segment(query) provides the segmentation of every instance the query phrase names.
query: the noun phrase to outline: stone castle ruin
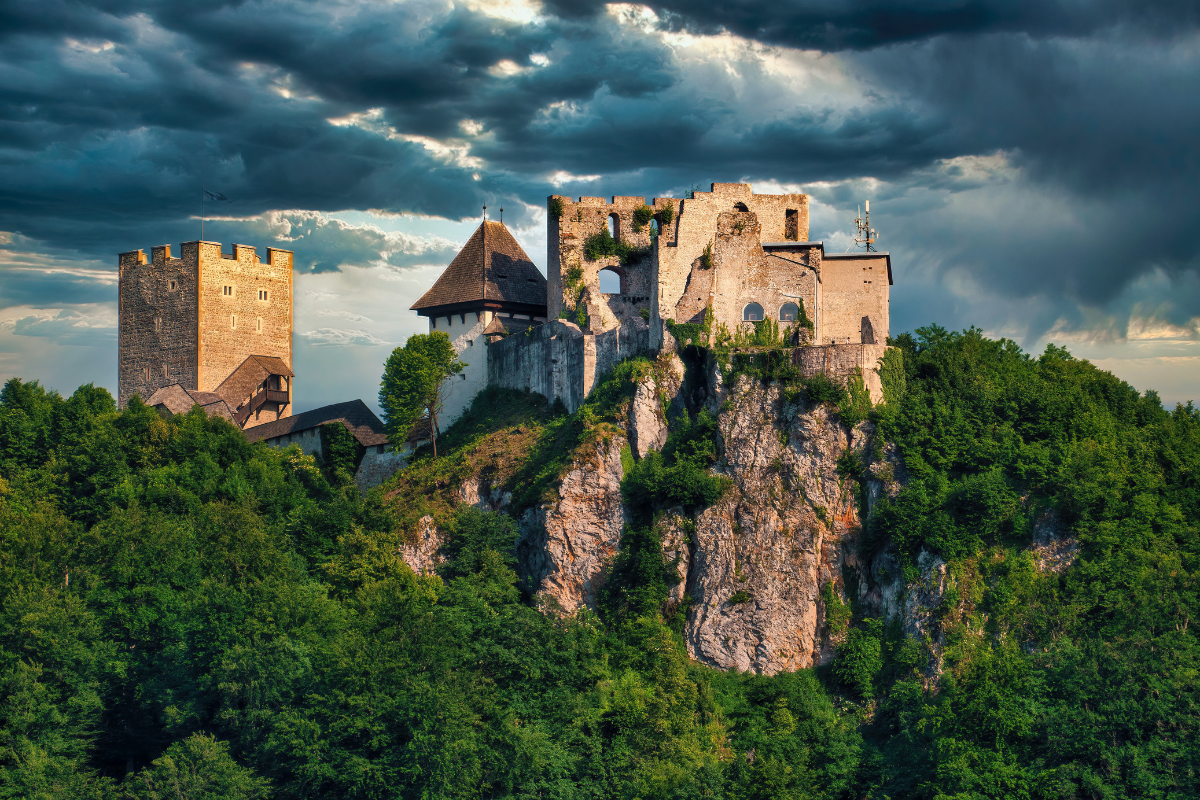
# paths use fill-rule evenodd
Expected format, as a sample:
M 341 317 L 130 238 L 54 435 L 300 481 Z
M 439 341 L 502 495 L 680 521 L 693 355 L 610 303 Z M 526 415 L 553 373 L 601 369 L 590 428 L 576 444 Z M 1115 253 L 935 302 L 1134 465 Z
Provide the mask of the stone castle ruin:
M 859 374 L 876 402 L 883 396 L 877 366 L 887 346 L 891 257 L 883 252 L 826 253 L 821 242 L 809 241 L 809 198 L 804 194 L 755 195 L 748 184 L 713 184 L 709 192 L 692 191 L 685 199 L 626 197 L 548 198 L 547 274 L 545 278 L 502 222 L 484 221 L 436 282 L 411 308 L 429 319 L 429 328 L 446 332 L 467 368 L 451 380 L 442 419 L 449 425 L 487 385 L 538 392 L 574 411 L 585 400 L 599 376 L 627 357 L 673 347 L 675 325 L 705 325 L 709 331 L 749 331 L 764 320 L 774 320 L 793 340 L 793 361 L 806 375 L 825 374 L 843 382 Z M 182 244 L 179 258 L 166 245 L 119 255 L 119 401 L 124 406 L 135 393 L 164 413 L 184 413 L 197 404 L 247 430 L 292 416 L 292 251 L 268 248 L 264 261 L 252 247 L 195 241 Z M 275 425 L 265 440 L 284 442 L 328 421 L 316 421 L 323 413 L 355 433 L 366 453 L 382 448 L 380 428 L 331 407 L 308 412 L 303 424 Z
M 445 330 L 469 367 L 452 388 L 444 419 L 451 421 L 486 384 L 535 391 L 574 410 L 586 398 L 597 378 L 619 361 L 639 353 L 654 353 L 672 343 L 671 324 L 701 324 L 731 332 L 771 319 L 795 337 L 794 361 L 806 375 L 824 374 L 843 382 L 859 374 L 876 402 L 883 396 L 877 366 L 885 350 L 889 327 L 890 254 L 883 252 L 826 253 L 821 242 L 808 241 L 808 197 L 802 194 L 758 195 L 746 184 L 713 184 L 709 192 L 692 191 L 686 199 L 627 197 L 548 198 L 547 269 L 545 307 L 529 302 L 536 269 L 501 223 L 485 222 L 415 310 L 430 318 L 430 330 Z M 478 243 L 490 237 L 505 240 L 505 266 L 502 270 Z

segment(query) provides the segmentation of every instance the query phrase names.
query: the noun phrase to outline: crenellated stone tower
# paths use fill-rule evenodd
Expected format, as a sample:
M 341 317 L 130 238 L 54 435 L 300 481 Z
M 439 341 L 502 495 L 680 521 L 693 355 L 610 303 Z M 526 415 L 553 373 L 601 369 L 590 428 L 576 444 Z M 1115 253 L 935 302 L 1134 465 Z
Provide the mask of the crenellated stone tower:
M 291 414 L 293 252 L 268 247 L 266 261 L 261 260 L 253 247 L 235 244 L 227 254 L 217 242 L 195 241 L 182 243 L 180 257 L 172 257 L 169 244 L 152 248 L 149 262 L 141 249 L 119 254 L 119 347 L 118 370 L 119 402 L 123 407 L 135 393 L 152 405 L 162 405 L 175 413 L 197 404 L 246 428 Z

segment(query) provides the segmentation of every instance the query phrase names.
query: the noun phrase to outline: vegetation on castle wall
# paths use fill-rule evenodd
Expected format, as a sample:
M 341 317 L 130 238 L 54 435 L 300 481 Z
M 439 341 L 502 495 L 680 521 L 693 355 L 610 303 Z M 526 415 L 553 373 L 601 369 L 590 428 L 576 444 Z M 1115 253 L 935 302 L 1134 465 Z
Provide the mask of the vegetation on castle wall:
M 654 217 L 654 209 L 644 203 L 635 209 L 632 216 L 634 231 L 639 233 Z
M 563 198 L 557 196 L 549 198 L 547 206 L 549 219 L 559 219 L 565 214 L 565 203 Z
M 593 261 L 615 256 L 622 266 L 642 259 L 648 256 L 650 252 L 650 247 L 636 247 L 625 242 L 614 239 L 607 227 L 603 227 L 585 239 L 583 249 L 584 256 L 589 260 Z
M 659 216 L 663 225 L 669 225 L 673 222 L 675 214 L 674 204 L 668 203 L 659 212 Z
M 581 301 L 585 287 L 583 278 L 584 274 L 581 266 L 574 264 L 567 268 L 563 275 L 563 307 L 560 311 L 559 318 L 574 322 L 582 328 L 586 327 L 588 319 L 586 308 Z
M 881 380 L 883 397 L 886 403 L 895 404 L 902 400 L 906 386 L 903 355 L 904 351 L 901 347 L 892 347 L 885 351 L 878 364 L 878 372 Z

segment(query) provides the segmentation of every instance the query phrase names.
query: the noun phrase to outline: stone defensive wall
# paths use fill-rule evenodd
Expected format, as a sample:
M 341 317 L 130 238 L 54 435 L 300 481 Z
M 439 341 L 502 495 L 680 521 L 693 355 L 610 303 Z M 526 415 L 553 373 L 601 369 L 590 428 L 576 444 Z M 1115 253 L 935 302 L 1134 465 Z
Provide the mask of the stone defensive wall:
M 489 385 L 540 393 L 550 401 L 561 400 L 570 413 L 576 411 L 589 394 L 597 379 L 622 360 L 649 352 L 649 326 L 641 319 L 627 321 L 619 327 L 596 334 L 583 331 L 576 324 L 563 320 L 553 320 L 523 333 L 516 333 L 488 344 L 488 381 Z
M 818 374 L 823 374 L 844 386 L 854 375 L 861 374 L 873 404 L 883 402 L 882 384 L 878 369 L 880 360 L 889 347 L 882 344 L 851 344 L 834 344 L 796 348 L 792 354 L 792 364 L 799 368 L 804 377 L 813 377 Z

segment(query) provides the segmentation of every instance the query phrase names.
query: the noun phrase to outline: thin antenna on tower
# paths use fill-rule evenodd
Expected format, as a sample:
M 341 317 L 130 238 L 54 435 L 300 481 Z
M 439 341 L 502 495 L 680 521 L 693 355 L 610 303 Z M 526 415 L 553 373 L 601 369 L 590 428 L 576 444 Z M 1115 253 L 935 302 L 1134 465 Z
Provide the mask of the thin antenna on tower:
M 502 206 L 500 208 L 500 220 L 499 220 L 502 224 L 503 218 L 503 212 L 504 210 Z
M 483 208 L 483 221 L 487 221 L 487 206 L 485 205 L 481 208 Z
M 864 246 L 868 252 L 875 251 L 874 244 L 878 239 L 877 231 L 871 228 L 869 222 L 869 200 L 865 202 L 865 210 L 860 206 L 855 222 L 857 234 L 854 238 L 854 247 Z

